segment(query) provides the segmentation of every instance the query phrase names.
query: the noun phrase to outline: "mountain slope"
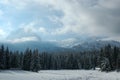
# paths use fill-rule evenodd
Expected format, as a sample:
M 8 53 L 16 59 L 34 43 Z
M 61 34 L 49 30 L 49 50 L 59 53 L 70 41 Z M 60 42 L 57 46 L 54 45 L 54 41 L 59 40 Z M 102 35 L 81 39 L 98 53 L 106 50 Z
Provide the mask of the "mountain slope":
M 10 50 L 14 51 L 19 50 L 20 51 L 24 51 L 28 48 L 33 49 L 31 50 L 36 49 L 37 49 L 41 52 L 45 52 L 43 51 L 48 52 L 64 52 L 64 51 L 68 52 L 69 50 L 69 52 L 74 51 L 72 52 L 79 51 L 88 51 L 95 50 L 99 50 L 105 46 L 109 44 L 112 46 L 115 46 L 120 47 L 120 42 L 114 41 L 86 41 L 83 43 L 74 45 L 76 44 L 73 44 L 72 47 L 62 47 L 62 46 L 55 43 L 49 42 L 45 42 L 41 41 L 43 42 L 34 41 L 30 41 L 28 42 L 16 43 L 12 44 L 14 43 L 1 43 L 1 46 L 3 44 L 6 46 L 4 47 L 9 47 Z M 67 43 L 68 45 L 70 44 L 68 43 Z
M 120 47 L 120 42 L 114 41 L 93 41 L 89 42 L 85 42 L 81 44 L 78 44 L 78 45 L 71 47 L 75 50 L 82 51 L 89 51 L 94 50 L 98 50 L 104 47 L 109 44 L 112 46 L 115 46 Z
M 33 49 L 31 50 L 38 49 L 39 49 L 40 52 L 45 52 L 43 51 L 48 52 L 53 52 L 60 51 L 64 51 L 64 48 L 57 46 L 55 44 L 47 42 L 41 42 L 33 41 L 28 41 L 30 42 L 15 43 L 14 44 L 12 43 L 1 43 L 2 46 L 2 44 L 6 47 L 10 47 L 8 48 L 13 51 L 19 50 L 20 51 L 24 51 L 28 48 Z

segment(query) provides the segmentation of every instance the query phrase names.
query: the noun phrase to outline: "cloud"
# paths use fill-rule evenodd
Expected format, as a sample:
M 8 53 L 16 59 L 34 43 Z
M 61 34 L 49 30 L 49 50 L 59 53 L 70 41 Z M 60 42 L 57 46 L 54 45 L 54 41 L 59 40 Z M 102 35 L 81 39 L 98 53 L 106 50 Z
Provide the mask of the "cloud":
M 47 34 L 48 33 L 44 27 L 39 27 L 39 32 L 45 34 Z
M 109 9 L 114 9 L 118 8 L 119 10 L 119 5 L 120 1 L 118 0 L 99 0 L 99 6 Z
M 11 6 L 17 9 L 22 9 L 26 7 L 29 2 L 29 0 L 21 0 L 23 1 L 15 0 L 1 0 L 0 3 L 1 4 L 8 6 Z
M 120 37 L 118 36 L 112 36 L 114 37 L 109 37 L 101 39 L 102 40 L 111 40 L 120 41 Z
M 35 22 L 31 22 L 27 24 L 21 24 L 20 26 L 21 30 L 22 28 L 24 32 L 27 33 L 33 33 L 37 31 L 36 26 L 37 23 Z
M 47 35 L 49 33 L 46 29 L 45 27 L 42 27 L 38 25 L 40 24 L 34 21 L 31 22 L 27 24 L 21 24 L 20 29 L 26 34 L 30 33 L 28 34 L 33 35 L 35 34 L 36 35 L 42 34 Z
M 0 36 L 2 36 L 2 37 L 6 35 L 6 32 L 2 29 L 0 29 Z
M 78 42 L 77 39 L 73 38 L 67 38 L 69 39 L 65 39 L 58 42 L 59 45 L 63 47 L 70 47 L 74 45 Z
M 62 35 L 67 34 L 73 32 L 71 33 L 82 34 L 87 34 L 91 36 L 91 35 L 96 36 L 110 36 L 108 37 L 118 36 L 120 33 L 120 26 L 119 28 L 120 22 L 120 1 L 118 0 L 98 0 L 94 1 L 84 0 L 64 0 L 66 1 L 60 0 L 59 5 L 54 5 L 55 8 L 53 9 L 58 9 L 62 11 L 64 14 L 65 15 L 61 18 L 58 18 L 61 20 L 59 20 L 63 25 L 62 27 L 55 30 L 54 34 L 60 34 Z
M 24 23 L 23 23 L 19 26 L 20 27 L 12 31 L 11 32 L 8 36 L 7 38 L 9 42 L 10 40 L 12 42 L 13 40 L 13 43 L 18 42 L 22 42 L 26 41 L 24 42 L 29 41 L 33 39 L 29 39 L 28 41 L 29 36 L 31 38 L 30 36 L 32 36 L 32 38 L 35 37 L 34 40 L 35 38 L 39 41 L 41 41 L 44 36 L 48 36 L 49 34 L 49 33 L 46 29 L 45 27 L 40 27 L 38 23 L 34 21 L 31 22 L 26 24 Z
M 1 41 L 4 42 L 6 40 L 4 40 L 8 34 L 4 29 L 0 28 L 0 43 Z
M 8 5 L 9 4 L 9 0 L 1 0 L 0 3 L 6 5 Z
M 0 15 L 1 17 L 4 13 L 1 9 L 0 11 Z
M 32 36 L 30 37 L 23 37 L 10 40 L 8 40 L 8 42 L 13 43 L 18 43 L 31 41 L 38 41 L 38 39 L 36 37 Z
M 11 33 L 7 37 L 8 40 L 13 40 L 13 41 L 20 38 L 20 39 L 23 38 L 24 39 L 26 37 L 26 38 L 30 36 L 36 37 L 37 39 L 41 40 L 41 39 L 38 33 L 38 27 L 37 27 L 37 23 L 36 22 L 30 22 L 31 23 L 25 24 L 24 23 L 19 26 L 20 27 L 11 31 Z M 24 37 L 24 38 L 23 38 Z M 19 41 L 19 40 L 18 41 Z M 23 41 L 24 41 L 24 40 Z
M 120 4 L 120 0 L 51 0 L 53 1 L 47 0 L 21 0 L 23 1 L 17 0 L 3 0 L 5 1 L 0 1 L 0 3 L 3 3 L 4 5 L 13 6 L 17 9 L 24 9 L 28 7 L 28 8 L 34 6 L 32 5 L 37 5 L 37 7 L 42 6 L 46 6 L 44 7 L 50 8 L 51 11 L 59 11 L 64 14 L 61 16 L 63 17 L 58 17 L 56 14 L 55 16 L 51 15 L 49 19 L 50 20 L 54 23 L 58 23 L 57 24 L 55 29 L 54 27 L 53 30 L 51 32 L 52 35 L 63 35 L 71 33 L 82 35 L 99 36 L 108 36 L 112 38 L 116 37 L 119 37 L 120 31 Z M 36 24 L 37 23 L 30 23 L 32 24 L 24 25 L 24 31 L 27 33 L 38 34 L 39 32 L 44 33 L 48 32 L 46 28 L 40 26 L 40 28 L 35 28 Z M 61 25 L 59 28 L 57 25 Z M 49 27 L 48 29 L 50 29 Z M 116 39 L 118 38 L 114 38 Z

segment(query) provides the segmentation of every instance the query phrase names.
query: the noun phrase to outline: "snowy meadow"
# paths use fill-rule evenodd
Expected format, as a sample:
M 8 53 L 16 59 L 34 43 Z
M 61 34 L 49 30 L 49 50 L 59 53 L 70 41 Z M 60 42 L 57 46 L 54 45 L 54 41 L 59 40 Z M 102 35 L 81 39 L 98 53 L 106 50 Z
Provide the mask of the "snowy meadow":
M 37 73 L 36 72 L 32 72 L 19 70 L 6 70 L 4 71 L 0 71 L 0 80 L 120 80 L 120 73 L 114 72 L 107 72 L 109 73 L 99 71 L 97 70 L 42 70 Z

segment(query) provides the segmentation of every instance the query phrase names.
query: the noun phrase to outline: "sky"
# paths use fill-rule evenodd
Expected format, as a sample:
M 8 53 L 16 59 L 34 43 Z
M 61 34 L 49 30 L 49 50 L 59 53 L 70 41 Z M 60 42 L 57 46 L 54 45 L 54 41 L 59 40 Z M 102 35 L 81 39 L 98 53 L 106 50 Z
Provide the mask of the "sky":
M 9 42 L 16 43 L 28 41 L 49 41 L 53 42 L 60 41 L 73 42 L 77 40 L 93 39 L 98 40 L 96 39 L 107 40 L 113 40 L 120 41 L 120 4 L 120 0 L 0 0 L 0 42 Z

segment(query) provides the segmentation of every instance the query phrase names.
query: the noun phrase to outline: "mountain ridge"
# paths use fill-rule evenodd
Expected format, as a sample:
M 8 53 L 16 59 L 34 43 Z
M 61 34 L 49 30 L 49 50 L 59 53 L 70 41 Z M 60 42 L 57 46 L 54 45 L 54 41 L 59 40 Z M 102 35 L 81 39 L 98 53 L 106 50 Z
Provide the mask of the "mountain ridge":
M 60 45 L 55 44 L 57 43 L 49 42 L 42 42 L 44 41 L 40 42 L 32 41 L 19 43 L 0 43 L 2 46 L 2 44 L 6 47 L 10 47 L 8 48 L 13 51 L 19 50 L 20 51 L 24 51 L 28 48 L 33 49 L 31 50 L 37 49 L 42 52 L 62 52 L 67 51 L 65 52 L 70 51 L 88 51 L 95 50 L 99 50 L 105 46 L 109 44 L 112 46 L 115 46 L 120 47 L 120 42 L 116 41 L 104 41 L 100 40 L 98 41 L 90 41 L 79 44 L 74 45 L 71 47 L 63 47 Z

